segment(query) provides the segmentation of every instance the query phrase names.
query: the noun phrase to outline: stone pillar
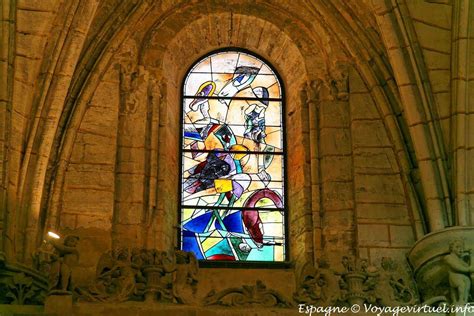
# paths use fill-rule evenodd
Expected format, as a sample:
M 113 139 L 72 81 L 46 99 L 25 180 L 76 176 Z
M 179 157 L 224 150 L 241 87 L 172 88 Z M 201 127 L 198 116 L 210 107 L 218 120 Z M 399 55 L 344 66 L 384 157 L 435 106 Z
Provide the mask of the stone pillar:
M 15 21 L 16 17 L 15 10 L 16 2 L 8 3 L 3 4 L 0 14 L 0 40 L 2 48 L 0 51 L 0 80 L 2 84 L 0 87 L 0 237 L 0 252 L 5 251 L 8 255 L 12 255 L 12 248 L 9 244 L 9 239 L 4 237 L 5 213 L 9 206 L 7 202 L 8 200 L 7 188 L 8 184 L 8 157 L 9 137 L 11 121 L 11 110 L 12 106 L 11 102 L 13 90 L 12 91 L 13 82 L 13 58 L 14 60 L 13 47 L 8 43 L 14 43 Z
M 118 65 L 120 76 L 120 105 L 118 123 L 115 176 L 114 210 L 112 239 L 113 247 L 122 246 L 142 246 L 146 241 L 146 221 L 148 210 L 149 185 L 147 177 L 148 163 L 147 144 L 149 148 L 149 141 L 148 136 L 150 115 L 148 107 L 149 83 L 149 72 L 142 66 L 136 66 L 136 62 L 133 47 L 130 51 L 123 53 L 123 59 Z
M 148 101 L 146 143 L 145 161 L 146 165 L 145 172 L 145 202 L 146 200 L 145 209 L 144 222 L 148 233 L 146 239 L 146 246 L 150 248 L 157 247 L 155 234 L 157 222 L 156 216 L 158 205 L 158 170 L 159 164 L 158 162 L 160 153 L 159 142 L 159 134 L 160 112 L 163 105 L 164 94 L 165 88 L 160 84 L 161 80 L 157 79 L 156 75 L 151 74 L 148 85 Z
M 470 168 L 474 157 L 474 126 L 474 103 L 469 97 L 474 89 L 474 63 L 472 59 L 474 52 L 473 38 L 468 36 L 474 31 L 474 2 L 467 0 L 457 0 L 453 2 L 454 7 L 452 41 L 453 49 L 451 80 L 452 96 L 452 124 L 451 141 L 453 148 L 452 158 L 453 164 L 453 182 L 455 202 L 455 225 L 468 226 L 474 225 L 474 169 Z
M 339 264 L 339 262 L 331 262 L 337 260 L 344 255 L 356 255 L 356 230 L 355 226 L 353 169 L 349 103 L 348 98 L 348 84 L 347 67 L 338 64 L 333 71 L 333 77 L 322 92 L 321 100 L 319 106 L 319 140 L 320 148 L 319 152 L 320 166 L 321 199 L 322 219 L 322 239 L 323 250 L 326 255 L 330 254 L 329 262 Z
M 318 79 L 316 80 L 312 80 L 306 83 L 301 90 L 301 107 L 306 108 L 309 114 L 309 139 L 310 155 L 311 181 L 311 206 L 313 229 L 313 241 L 312 254 L 306 258 L 306 261 L 312 260 L 314 263 L 321 254 L 321 204 L 320 193 L 321 189 L 320 180 L 319 149 L 318 129 L 319 121 L 318 110 L 320 99 L 320 91 L 322 83 L 322 80 Z

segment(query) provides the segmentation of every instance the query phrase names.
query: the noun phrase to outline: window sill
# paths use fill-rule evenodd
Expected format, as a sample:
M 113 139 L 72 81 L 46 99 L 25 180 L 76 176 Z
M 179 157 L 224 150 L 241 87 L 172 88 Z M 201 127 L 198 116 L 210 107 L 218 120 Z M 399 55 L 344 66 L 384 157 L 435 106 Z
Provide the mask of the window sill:
M 294 267 L 294 263 L 289 261 L 283 262 L 261 262 L 253 261 L 255 262 L 249 261 L 207 261 L 199 260 L 199 268 L 219 268 L 242 269 L 290 269 Z

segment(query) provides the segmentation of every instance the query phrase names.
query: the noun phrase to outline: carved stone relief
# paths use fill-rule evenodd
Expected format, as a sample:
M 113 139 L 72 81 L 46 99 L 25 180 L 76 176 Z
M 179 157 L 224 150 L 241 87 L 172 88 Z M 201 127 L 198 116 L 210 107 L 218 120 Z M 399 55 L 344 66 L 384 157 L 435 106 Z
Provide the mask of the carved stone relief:
M 347 101 L 349 97 L 348 64 L 340 62 L 336 62 L 333 68 L 331 75 L 332 77 L 330 83 L 330 90 L 331 96 L 335 99 L 343 101 Z
M 320 98 L 320 92 L 322 85 L 323 81 L 319 79 L 318 79 L 307 82 L 303 85 L 301 90 L 300 93 L 301 104 L 303 105 L 307 105 L 308 107 L 312 107 L 314 106 L 319 102 Z
M 293 298 L 296 302 L 300 303 L 323 306 L 328 306 L 335 305 L 338 301 L 341 295 L 338 282 L 339 280 L 334 271 L 330 269 L 325 259 L 320 259 L 316 266 L 309 263 L 304 264 L 302 268 L 296 273 L 298 290 L 294 293 Z
M 262 281 L 257 280 L 255 285 L 244 285 L 241 287 L 230 288 L 217 292 L 213 290 L 204 298 L 203 303 L 205 305 L 217 305 L 241 307 L 255 307 L 259 306 L 264 307 L 288 307 L 292 306 L 291 302 L 275 290 L 269 289 L 266 286 Z
M 47 278 L 38 271 L 19 264 L 10 263 L 6 259 L 4 255 L 0 252 L 0 304 L 31 305 L 39 305 L 44 303 L 44 300 L 48 291 L 48 283 Z
M 95 282 L 86 288 L 78 288 L 76 291 L 79 296 L 79 300 L 95 302 L 120 302 L 132 300 L 137 301 L 154 301 L 183 303 L 193 303 L 196 290 L 198 268 L 196 259 L 193 254 L 181 251 L 170 253 L 153 249 L 122 248 L 104 253 L 98 262 Z
M 324 260 L 320 260 L 317 266 L 307 264 L 302 268 L 297 276 L 298 288 L 293 297 L 296 302 L 302 304 L 309 304 L 321 306 L 337 306 L 369 303 L 380 306 L 401 306 L 412 305 L 418 303 L 418 297 L 415 285 L 407 274 L 402 271 L 394 260 L 386 257 L 382 259 L 380 268 L 369 265 L 367 259 L 355 258 L 351 256 L 344 256 L 341 261 L 343 267 L 342 271 L 331 269 Z

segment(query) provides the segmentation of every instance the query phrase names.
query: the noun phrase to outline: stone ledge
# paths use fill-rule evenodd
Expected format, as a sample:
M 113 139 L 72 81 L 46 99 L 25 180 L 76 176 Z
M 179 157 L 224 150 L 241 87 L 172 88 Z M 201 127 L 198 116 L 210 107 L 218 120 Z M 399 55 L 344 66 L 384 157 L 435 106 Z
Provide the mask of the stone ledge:
M 102 303 L 98 304 L 92 303 L 78 303 L 73 305 L 71 316 L 111 316 L 109 315 L 118 316 L 156 316 L 182 315 L 189 316 L 225 316 L 270 315 L 274 316 L 279 315 L 287 316 L 302 315 L 310 315 L 298 312 L 298 305 L 291 308 L 250 308 L 235 308 L 216 306 L 209 307 L 201 306 L 190 306 L 182 305 L 162 304 L 158 303 L 152 304 L 141 302 L 127 302 L 118 304 L 108 303 Z M 57 316 L 57 314 L 45 313 L 43 306 L 29 305 L 31 306 L 19 305 L 0 305 L 0 316 L 26 315 Z M 361 312 L 357 313 L 347 312 L 349 313 L 331 313 L 331 316 L 352 316 L 356 315 L 361 316 L 373 316 L 378 314 Z M 399 315 L 408 316 L 419 316 L 424 315 L 443 316 L 446 314 L 430 313 L 432 314 L 420 313 L 406 313 Z M 312 313 L 313 316 L 323 316 L 323 313 Z

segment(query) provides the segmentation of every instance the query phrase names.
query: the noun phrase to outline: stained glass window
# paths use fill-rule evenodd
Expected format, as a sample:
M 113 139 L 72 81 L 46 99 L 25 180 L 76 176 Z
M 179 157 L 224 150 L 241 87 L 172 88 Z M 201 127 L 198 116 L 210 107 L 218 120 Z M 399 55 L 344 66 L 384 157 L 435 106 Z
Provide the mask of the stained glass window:
M 205 57 L 196 63 L 188 73 L 183 86 L 181 184 L 180 211 L 180 244 L 182 250 L 194 252 L 199 260 L 218 261 L 277 262 L 285 261 L 286 242 L 285 235 L 285 179 L 284 172 L 285 160 L 283 126 L 283 106 L 282 87 L 274 70 L 260 58 L 243 51 L 220 51 Z

